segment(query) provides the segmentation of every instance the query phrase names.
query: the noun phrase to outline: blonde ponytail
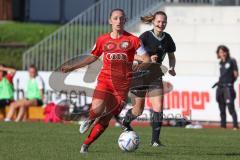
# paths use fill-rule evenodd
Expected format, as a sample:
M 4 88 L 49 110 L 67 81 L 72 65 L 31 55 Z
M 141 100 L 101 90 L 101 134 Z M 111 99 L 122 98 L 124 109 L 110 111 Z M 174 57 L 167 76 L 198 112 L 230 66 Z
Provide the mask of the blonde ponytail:
M 140 18 L 142 22 L 147 24 L 151 24 L 155 17 L 153 17 L 155 16 L 151 14 L 146 16 L 140 17 Z
M 156 15 L 161 15 L 165 16 L 167 22 L 167 16 L 165 12 L 161 11 L 158 11 L 153 14 L 148 15 L 140 17 L 140 18 L 142 22 L 147 24 L 151 24 L 154 19 L 155 19 Z

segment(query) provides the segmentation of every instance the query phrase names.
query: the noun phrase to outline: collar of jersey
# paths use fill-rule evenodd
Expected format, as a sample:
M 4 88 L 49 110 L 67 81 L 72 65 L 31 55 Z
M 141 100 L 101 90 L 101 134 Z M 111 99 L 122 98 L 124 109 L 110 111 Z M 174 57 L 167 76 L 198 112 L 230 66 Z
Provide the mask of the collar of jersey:
M 150 31 L 154 37 L 160 41 L 162 41 L 165 37 L 165 33 L 163 31 L 163 35 L 161 37 L 157 37 L 155 34 L 153 29 L 151 30 Z
M 220 62 L 220 64 L 224 64 L 229 62 L 230 58 L 226 58 L 226 60 L 224 61 L 220 60 L 219 64 Z
M 115 39 L 111 37 L 111 32 L 108 33 L 110 34 L 108 34 L 111 40 L 118 40 L 122 38 L 126 33 L 126 31 L 123 31 L 122 35 L 118 38 L 115 38 Z

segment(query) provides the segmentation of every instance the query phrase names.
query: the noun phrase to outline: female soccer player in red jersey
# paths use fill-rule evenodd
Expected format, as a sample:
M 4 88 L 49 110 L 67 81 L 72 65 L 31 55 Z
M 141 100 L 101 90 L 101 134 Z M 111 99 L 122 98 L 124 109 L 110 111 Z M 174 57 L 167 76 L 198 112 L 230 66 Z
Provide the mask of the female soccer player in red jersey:
M 83 67 L 92 63 L 95 61 L 103 54 L 103 66 L 100 73 L 98 77 L 98 82 L 93 95 L 92 104 L 89 113 L 89 118 L 82 123 L 80 127 L 80 132 L 82 133 L 86 132 L 93 122 L 96 120 L 92 129 L 89 135 L 84 142 L 81 148 L 80 153 L 87 153 L 90 145 L 92 143 L 101 135 L 108 126 L 109 122 L 114 115 L 118 115 L 121 111 L 126 102 L 129 89 L 131 82 L 131 76 L 133 60 L 135 55 L 141 56 L 144 61 L 149 63 L 150 59 L 142 45 L 139 38 L 132 35 L 124 30 L 124 25 L 126 21 L 126 17 L 124 11 L 121 9 L 115 9 L 111 11 L 109 19 L 109 23 L 112 27 L 112 32 L 99 36 L 94 47 L 92 51 L 92 55 L 77 64 L 70 66 L 61 67 L 63 72 L 68 72 Z

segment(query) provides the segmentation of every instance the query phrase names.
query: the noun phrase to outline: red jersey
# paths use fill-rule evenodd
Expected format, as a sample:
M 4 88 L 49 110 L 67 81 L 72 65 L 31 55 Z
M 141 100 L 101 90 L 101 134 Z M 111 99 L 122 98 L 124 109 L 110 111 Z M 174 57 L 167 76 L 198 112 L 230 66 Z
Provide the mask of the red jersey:
M 118 77 L 118 80 L 125 80 L 128 73 L 131 72 L 132 66 L 132 65 L 136 51 L 141 45 L 140 40 L 139 38 L 125 31 L 124 31 L 121 37 L 114 39 L 110 36 L 110 33 L 109 33 L 99 36 L 94 47 L 92 51 L 92 55 L 99 57 L 103 54 L 103 66 L 101 71 L 98 77 L 98 80 L 103 81 L 109 80 Z
M 13 84 L 13 75 L 11 74 L 7 74 L 6 77 L 9 82 L 9 83 Z

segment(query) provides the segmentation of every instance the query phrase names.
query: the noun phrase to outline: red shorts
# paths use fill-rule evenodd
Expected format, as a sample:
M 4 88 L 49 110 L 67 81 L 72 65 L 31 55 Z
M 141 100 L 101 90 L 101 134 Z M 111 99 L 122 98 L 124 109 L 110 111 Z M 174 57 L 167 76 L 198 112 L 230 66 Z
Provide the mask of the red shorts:
M 98 83 L 94 91 L 93 98 L 100 99 L 104 99 L 102 100 L 107 101 L 107 107 L 106 109 L 114 115 L 118 115 L 122 110 L 127 101 L 127 98 L 129 89 L 124 87 L 124 89 L 121 88 L 121 89 L 117 87 L 117 88 L 113 86 L 111 82 L 107 81 L 103 82 L 102 81 L 98 81 Z

